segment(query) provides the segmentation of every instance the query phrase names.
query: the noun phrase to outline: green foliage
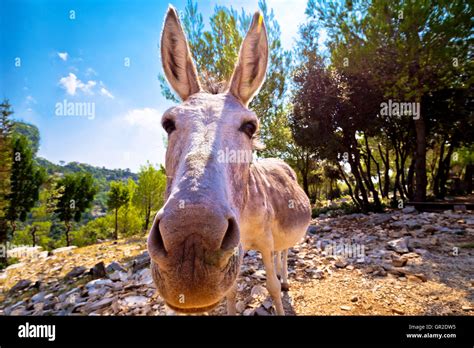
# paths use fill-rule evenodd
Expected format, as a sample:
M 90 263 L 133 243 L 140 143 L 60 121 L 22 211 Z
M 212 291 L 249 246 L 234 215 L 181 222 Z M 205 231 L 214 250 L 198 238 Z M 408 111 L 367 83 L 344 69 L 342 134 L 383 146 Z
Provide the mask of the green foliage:
M 115 227 L 114 231 L 115 239 L 118 239 L 118 212 L 120 208 L 129 202 L 130 198 L 130 194 L 129 189 L 127 185 L 120 181 L 113 181 L 110 186 L 110 190 L 108 194 L 107 203 L 108 209 L 115 211 Z
M 140 212 L 140 213 L 144 218 L 144 229 L 148 230 L 150 222 L 151 214 L 161 208 L 164 202 L 164 196 L 166 185 L 166 177 L 163 167 L 159 170 L 154 168 L 149 162 L 146 166 L 142 166 L 138 175 L 138 185 L 133 196 L 133 203 Z
M 15 134 L 22 135 L 28 139 L 33 155 L 34 157 L 38 151 L 40 144 L 40 134 L 38 128 L 34 125 L 25 122 L 15 121 L 12 127 L 12 132 Z
M 71 233 L 74 245 L 80 246 L 84 246 L 96 243 L 101 240 L 105 240 L 110 238 L 114 235 L 113 228 L 113 223 L 112 216 L 109 215 L 104 217 L 100 217 L 89 222 L 85 225 L 79 228 L 78 230 Z
M 45 175 L 44 170 L 36 165 L 33 160 L 33 154 L 28 139 L 22 135 L 15 135 L 12 142 L 13 156 L 10 181 L 11 185 L 10 193 L 7 197 L 9 204 L 7 211 L 6 217 L 14 227 L 15 220 L 25 221 L 28 213 L 32 209 L 39 197 L 39 189 L 45 179 Z
M 64 222 L 66 227 L 66 244 L 69 245 L 69 232 L 71 227 L 70 223 L 72 220 L 79 222 L 83 213 L 90 207 L 93 199 L 98 190 L 97 186 L 94 185 L 92 175 L 88 173 L 77 173 L 75 174 L 69 174 L 59 180 L 56 185 L 56 190 L 58 191 L 58 195 L 55 212 L 56 215 L 59 220 Z

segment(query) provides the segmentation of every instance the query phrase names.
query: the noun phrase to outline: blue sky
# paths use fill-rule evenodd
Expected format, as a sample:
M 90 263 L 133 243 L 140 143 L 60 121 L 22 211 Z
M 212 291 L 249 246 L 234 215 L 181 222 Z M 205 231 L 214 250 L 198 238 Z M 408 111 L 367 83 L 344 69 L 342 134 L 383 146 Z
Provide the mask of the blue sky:
M 168 2 L 145 0 L 120 0 L 114 1 L 70 0 L 66 1 L 2 0 L 0 4 L 1 49 L 0 58 L 0 98 L 8 98 L 15 111 L 14 118 L 38 125 L 41 135 L 39 155 L 56 163 L 60 161 L 77 161 L 110 168 L 129 168 L 136 172 L 147 161 L 154 163 L 163 163 L 165 149 L 163 140 L 165 135 L 160 126 L 161 113 L 173 104 L 161 96 L 157 75 L 162 71 L 158 51 L 158 42 Z M 297 33 L 298 24 L 304 20 L 305 0 L 267 0 L 268 7 L 273 8 L 282 30 L 282 41 L 285 48 L 290 48 Z M 238 0 L 234 1 L 199 1 L 199 9 L 203 14 L 206 22 L 215 5 L 231 5 L 235 8 L 255 12 L 258 0 Z M 57 104 L 74 103 L 88 103 L 95 106 L 94 116 L 57 116 Z M 180 11 L 184 10 L 185 0 L 171 2 Z

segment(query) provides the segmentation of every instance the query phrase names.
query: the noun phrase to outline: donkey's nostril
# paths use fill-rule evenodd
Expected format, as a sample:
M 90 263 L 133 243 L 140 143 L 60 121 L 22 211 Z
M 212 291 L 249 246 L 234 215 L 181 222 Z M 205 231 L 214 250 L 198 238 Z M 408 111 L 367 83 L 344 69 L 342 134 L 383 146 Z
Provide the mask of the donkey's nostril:
M 240 238 L 239 230 L 236 222 L 234 218 L 229 218 L 228 221 L 228 226 L 225 234 L 221 244 L 221 249 L 224 250 L 229 250 L 234 248 L 239 244 Z
M 150 231 L 147 243 L 149 252 L 152 259 L 155 257 L 162 257 L 166 256 L 167 252 L 165 248 L 159 226 L 160 222 L 159 220 L 155 220 L 152 227 L 151 231 Z

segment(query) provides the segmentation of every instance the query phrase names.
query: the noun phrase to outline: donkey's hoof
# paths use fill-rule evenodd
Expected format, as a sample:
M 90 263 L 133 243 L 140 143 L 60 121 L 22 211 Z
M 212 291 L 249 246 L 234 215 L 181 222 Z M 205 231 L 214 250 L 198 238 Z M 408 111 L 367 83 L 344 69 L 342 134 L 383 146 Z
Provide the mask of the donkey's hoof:
M 289 284 L 287 283 L 281 283 L 281 291 L 285 291 L 285 292 L 289 291 Z

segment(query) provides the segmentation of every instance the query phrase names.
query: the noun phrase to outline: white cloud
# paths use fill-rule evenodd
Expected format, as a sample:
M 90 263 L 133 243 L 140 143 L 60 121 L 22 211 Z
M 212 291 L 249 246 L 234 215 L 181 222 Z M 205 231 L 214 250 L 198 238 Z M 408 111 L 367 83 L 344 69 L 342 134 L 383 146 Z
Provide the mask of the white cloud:
M 89 67 L 86 70 L 86 71 L 85 75 L 89 77 L 92 76 L 97 76 L 97 73 L 93 68 Z
M 29 94 L 26 98 L 26 103 L 29 104 L 37 104 L 37 102 L 35 98 L 30 95 Z
M 64 61 L 68 61 L 67 60 L 69 56 L 67 52 L 59 52 L 57 53 L 60 59 Z
M 144 108 L 140 109 L 133 109 L 128 112 L 124 117 L 125 121 L 132 126 L 135 126 L 151 130 L 161 129 L 160 122 L 162 116 L 162 112 L 156 109 L 150 108 Z
M 111 92 L 106 89 L 105 87 L 101 87 L 100 92 L 100 94 L 112 99 L 114 99 L 114 97 L 111 93 Z
M 62 77 L 59 81 L 60 86 L 65 89 L 68 94 L 73 96 L 76 95 L 77 90 L 81 91 L 87 94 L 93 94 L 92 88 L 98 83 L 92 80 L 87 81 L 87 83 L 82 82 L 74 73 L 69 73 L 68 77 Z

